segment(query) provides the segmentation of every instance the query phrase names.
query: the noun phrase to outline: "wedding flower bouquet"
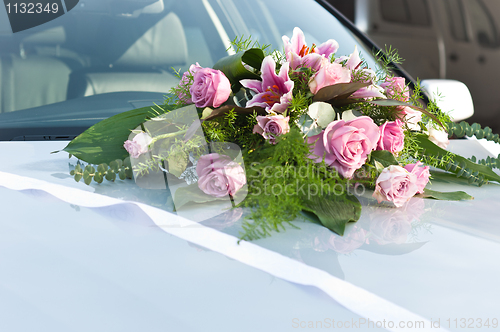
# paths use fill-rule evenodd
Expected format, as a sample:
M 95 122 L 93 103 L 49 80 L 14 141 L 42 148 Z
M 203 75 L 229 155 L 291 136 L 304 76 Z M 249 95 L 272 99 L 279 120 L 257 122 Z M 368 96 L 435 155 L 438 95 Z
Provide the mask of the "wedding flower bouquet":
M 484 137 L 494 141 L 500 140 L 489 128 L 481 129 L 479 125 L 455 124 L 431 101 L 425 106 L 418 83 L 411 92 L 404 78 L 392 75 L 390 65 L 397 57 L 393 51 L 375 54 L 379 62 L 376 68 L 369 68 L 356 49 L 349 56 L 337 56 L 338 44 L 333 38 L 320 45 L 307 45 L 303 32 L 295 27 L 292 37 L 283 36 L 284 52 L 272 51 L 242 39 L 232 41 L 237 52 L 220 60 L 210 69 L 193 63 L 180 77 L 180 84 L 173 88 L 163 105 L 138 109 L 116 115 L 95 125 L 69 143 L 64 150 L 89 164 L 83 168 L 79 163 L 71 173 L 78 182 L 83 178 L 85 182 L 133 178 L 139 186 L 150 186 L 159 180 L 147 181 L 151 174 L 161 174 L 160 179 L 175 177 L 182 185 L 175 190 L 173 199 L 176 209 L 193 204 L 205 204 L 219 200 L 230 200 L 232 206 L 247 207 L 248 213 L 242 225 L 241 239 L 249 240 L 270 235 L 272 231 L 282 230 L 302 213 L 342 236 L 347 223 L 358 220 L 362 211 L 358 197 L 373 189 L 372 197 L 389 208 L 401 208 L 414 196 L 458 200 L 472 198 L 463 192 L 441 193 L 426 189 L 430 174 L 430 167 L 439 168 L 469 179 L 470 184 L 480 185 L 500 178 L 491 168 L 496 166 L 496 158 L 476 162 L 445 151 L 448 135 Z

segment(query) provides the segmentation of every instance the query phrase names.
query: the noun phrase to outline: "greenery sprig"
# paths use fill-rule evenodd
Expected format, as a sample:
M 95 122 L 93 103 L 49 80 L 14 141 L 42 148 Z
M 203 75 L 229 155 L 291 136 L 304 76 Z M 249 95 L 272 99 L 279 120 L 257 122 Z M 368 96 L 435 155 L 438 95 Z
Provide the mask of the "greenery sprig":
M 499 134 L 493 134 L 492 129 L 489 127 L 481 128 L 481 125 L 477 123 L 471 125 L 463 120 L 462 122 L 458 123 L 459 124 L 450 122 L 448 125 L 448 132 L 449 136 L 455 136 L 458 138 L 462 138 L 466 136 L 470 137 L 474 136 L 478 139 L 485 139 L 496 143 L 500 143 L 500 139 Z
M 249 192 L 242 205 L 251 208 L 251 213 L 244 221 L 242 226 L 243 230 L 240 234 L 240 239 L 251 240 L 270 236 L 272 232 L 278 232 L 284 230 L 286 225 L 297 228 L 292 222 L 297 216 L 301 210 L 309 210 L 316 208 L 317 202 L 324 202 L 322 209 L 332 209 L 342 202 L 347 200 L 354 207 L 361 206 L 352 195 L 351 191 L 355 183 L 373 182 L 364 174 L 354 180 L 342 179 L 335 170 L 322 163 L 315 163 L 309 159 L 310 151 L 309 145 L 304 143 L 302 135 L 298 129 L 292 128 L 289 133 L 278 137 L 276 146 L 265 142 L 255 150 L 247 151 L 244 156 Z M 342 211 L 336 210 L 338 214 L 333 218 L 320 219 L 321 224 L 329 223 L 328 227 L 342 235 L 346 221 L 356 220 L 354 215 L 356 208 L 352 210 Z M 328 206 L 331 202 L 335 206 Z
M 130 159 L 130 156 L 123 161 L 119 159 L 113 161 L 108 164 L 104 163 L 97 165 L 87 165 L 82 168 L 82 163 L 79 161 L 75 167 L 70 173 L 74 178 L 77 183 L 83 178 L 85 184 L 90 185 L 92 180 L 98 183 L 102 183 L 104 179 L 113 182 L 115 181 L 117 177 L 122 180 L 134 178 Z
M 497 158 L 488 156 L 486 159 L 476 160 L 478 159 L 474 156 L 468 159 L 475 163 L 482 165 L 484 165 L 492 169 L 495 168 L 500 169 L 500 153 Z
M 470 184 L 476 184 L 479 186 L 481 186 L 488 182 L 484 177 L 484 176 L 479 174 L 479 171 L 474 171 L 467 167 L 466 162 L 463 161 L 459 162 L 454 160 L 448 163 L 445 167 L 445 170 L 448 171 L 455 172 L 457 177 L 462 177 L 467 179 Z

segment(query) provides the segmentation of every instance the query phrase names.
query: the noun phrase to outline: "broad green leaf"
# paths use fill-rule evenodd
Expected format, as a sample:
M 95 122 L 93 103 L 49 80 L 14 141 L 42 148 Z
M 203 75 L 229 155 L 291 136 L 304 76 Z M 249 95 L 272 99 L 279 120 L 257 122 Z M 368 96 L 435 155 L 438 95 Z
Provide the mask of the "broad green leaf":
M 387 99 L 376 99 L 378 100 L 366 101 L 366 102 L 374 105 L 383 106 L 403 106 L 412 108 L 421 112 L 425 114 L 432 119 L 437 123 L 443 128 L 447 131 L 447 129 L 434 115 L 423 108 L 404 102 L 398 101 L 399 100 Z
M 228 112 L 233 111 L 238 114 L 252 114 L 255 112 L 260 115 L 264 115 L 267 114 L 265 110 L 263 108 L 259 107 L 254 107 L 244 108 L 232 105 L 225 105 L 218 108 L 214 109 L 209 113 L 204 111 L 205 116 L 204 121 L 208 121 L 218 117 L 223 116 L 228 113 Z
M 434 191 L 429 189 L 425 189 L 423 194 L 420 194 L 416 196 L 418 197 L 427 198 L 441 200 L 457 201 L 464 200 L 473 200 L 474 198 L 466 193 L 462 191 L 448 192 L 444 192 Z
M 426 135 L 420 134 L 422 135 L 417 135 L 416 140 L 421 148 L 425 149 L 424 154 L 429 156 L 438 157 L 442 157 L 447 154 L 451 155 L 453 161 L 458 164 L 464 163 L 466 167 L 474 172 L 479 172 L 478 176 L 482 175 L 487 180 L 500 182 L 500 176 L 487 166 L 477 164 L 465 158 L 455 154 L 449 152 L 439 147 L 428 139 Z M 450 170 L 450 172 L 457 174 L 458 170 L 454 172 Z M 439 168 L 446 170 L 444 166 Z
M 316 135 L 317 135 L 322 132 L 322 128 L 318 126 L 316 122 L 307 114 L 304 114 L 299 117 L 297 124 L 302 133 L 309 137 Z
M 265 56 L 263 50 L 259 48 L 253 48 L 244 52 L 241 58 L 243 62 L 252 67 L 258 70 L 260 70 Z
M 343 99 L 347 98 L 352 94 L 361 88 L 366 87 L 370 85 L 370 83 L 339 83 L 333 85 L 327 86 L 320 89 L 313 98 L 314 102 L 320 101 L 332 103 L 333 99 Z M 354 102 L 359 102 L 358 100 Z
M 335 110 L 333 108 L 330 104 L 323 102 L 315 102 L 309 106 L 307 114 L 312 119 L 322 128 L 326 128 L 331 122 L 335 120 L 336 114 Z
M 94 164 L 108 163 L 113 160 L 117 159 L 121 160 L 129 156 L 123 145 L 128 138 L 131 132 L 148 119 L 152 113 L 152 107 L 145 107 L 121 113 L 104 120 L 94 125 L 71 141 L 63 150 L 74 155 L 78 158 L 89 163 Z
M 303 205 L 304 210 L 315 214 L 323 225 L 336 233 L 340 235 L 344 234 L 346 224 L 349 222 L 355 222 L 360 218 L 361 212 L 361 205 L 355 196 L 346 195 L 332 195 L 325 196 L 316 196 L 309 200 L 304 200 Z
M 243 64 L 244 63 L 258 70 L 260 70 L 262 62 L 264 58 L 264 52 L 258 48 L 252 48 L 252 49 L 222 58 L 213 66 L 214 69 L 221 70 L 229 80 L 232 86 L 232 90 L 235 92 L 239 90 L 241 86 L 239 82 L 242 79 L 260 79 L 260 76 L 248 70 Z
M 433 170 L 431 168 L 431 172 L 432 182 L 435 183 L 451 183 L 463 185 L 468 185 L 468 180 L 465 178 L 457 178 L 456 174 L 450 173 L 444 170 L 439 169 Z
M 384 168 L 393 165 L 399 165 L 393 154 L 389 151 L 383 150 L 377 150 L 372 152 L 370 155 L 371 160 L 378 162 L 383 165 Z
M 384 106 L 388 107 L 395 106 L 405 106 L 410 107 L 419 111 L 425 111 L 423 108 L 404 102 L 392 99 L 377 99 L 375 100 L 367 101 L 368 103 L 380 106 Z
M 338 108 L 349 105 L 356 104 L 357 104 L 361 102 L 365 102 L 364 100 L 348 98 L 338 98 L 329 101 L 330 104 L 335 107 Z
M 347 111 L 343 111 L 341 116 L 342 120 L 347 121 L 353 120 L 363 115 L 362 113 L 356 110 L 345 110 Z

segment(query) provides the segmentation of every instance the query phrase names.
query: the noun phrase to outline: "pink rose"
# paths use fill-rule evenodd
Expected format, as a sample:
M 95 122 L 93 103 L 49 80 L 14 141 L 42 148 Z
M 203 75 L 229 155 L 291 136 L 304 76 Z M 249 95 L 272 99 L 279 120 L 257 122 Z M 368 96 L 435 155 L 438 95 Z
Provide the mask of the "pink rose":
M 147 133 L 143 132 L 141 132 L 134 137 L 132 141 L 128 140 L 124 142 L 124 147 L 133 159 L 134 158 L 138 158 L 140 155 L 145 153 L 149 151 L 149 145 L 152 141 L 152 139 Z
M 417 177 L 416 184 L 418 189 L 417 193 L 423 193 L 424 189 L 427 184 L 429 180 L 430 174 L 429 170 L 430 168 L 429 166 L 425 166 L 419 161 L 418 160 L 416 164 L 409 164 L 404 167 L 407 171 L 413 174 Z
M 385 90 L 388 97 L 397 100 L 406 102 L 409 101 L 409 90 L 405 83 L 405 79 L 402 77 L 393 77 L 388 79 L 383 83 L 379 85 Z
M 321 88 L 339 83 L 349 83 L 351 80 L 351 73 L 348 67 L 344 67 L 340 64 L 336 63 L 330 63 L 329 59 L 323 57 L 321 66 L 317 73 L 310 79 L 309 84 L 310 91 L 315 95 Z
M 332 234 L 329 240 L 329 247 L 338 253 L 347 254 L 360 247 L 366 242 L 367 233 L 364 229 L 357 227 L 359 226 L 355 226 L 347 235 L 342 237 L 335 234 Z
M 253 133 L 256 133 L 260 134 L 272 144 L 275 144 L 275 139 L 276 137 L 289 132 L 290 129 L 289 124 L 289 117 L 285 117 L 282 115 L 274 115 L 270 116 L 257 116 L 257 120 L 258 124 L 254 126 Z
M 308 144 L 314 144 L 312 154 L 309 158 L 313 159 L 318 163 L 322 161 L 325 155 L 325 163 L 329 166 L 334 167 L 344 178 L 351 178 L 355 170 L 359 169 L 366 161 L 367 157 L 376 146 L 380 136 L 378 127 L 369 116 L 362 116 L 346 122 L 343 120 L 333 121 L 319 134 L 308 138 Z
M 417 176 L 414 174 L 399 166 L 391 165 L 383 170 L 376 181 L 376 187 L 372 197 L 377 199 L 379 203 L 383 201 L 388 201 L 393 202 L 396 207 L 401 207 L 412 197 L 418 192 L 417 180 Z
M 191 98 L 191 96 L 186 93 L 191 85 L 193 80 L 193 76 L 195 75 L 197 71 L 203 68 L 198 63 L 194 64 L 193 64 L 189 67 L 188 71 L 184 72 L 184 73 L 179 83 L 179 88 L 182 89 L 177 91 L 177 95 L 178 99 L 184 103 L 188 104 L 192 104 L 193 102 Z
M 232 196 L 247 183 L 244 170 L 241 165 L 233 161 L 227 156 L 216 153 L 201 156 L 197 163 L 196 170 L 198 177 L 198 186 L 204 193 L 218 198 L 230 195 Z
M 383 245 L 393 243 L 398 244 L 402 244 L 406 242 L 409 234 L 412 228 L 411 226 L 411 222 L 409 222 L 403 218 L 397 213 L 396 213 L 388 217 L 385 213 L 382 218 L 381 217 L 371 221 L 370 226 L 370 233 L 378 244 Z
M 383 123 L 383 125 L 379 127 L 380 133 L 380 138 L 377 145 L 377 150 L 386 150 L 392 153 L 397 153 L 403 150 L 404 146 L 404 131 L 402 127 L 403 123 L 397 118 L 396 121 Z
M 231 92 L 231 88 L 230 83 L 226 76 L 221 71 L 208 68 L 202 68 L 197 70 L 193 77 L 193 83 L 189 90 L 191 94 L 192 101 L 194 102 L 196 107 L 218 107 L 227 100 Z

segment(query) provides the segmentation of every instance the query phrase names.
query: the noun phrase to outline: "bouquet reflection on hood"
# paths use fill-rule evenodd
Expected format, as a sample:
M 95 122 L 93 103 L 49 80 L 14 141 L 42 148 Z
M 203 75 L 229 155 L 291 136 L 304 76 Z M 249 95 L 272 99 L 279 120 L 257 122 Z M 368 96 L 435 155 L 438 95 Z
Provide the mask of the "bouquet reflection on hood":
M 342 254 L 348 254 L 363 246 L 367 249 L 370 247 L 383 246 L 391 244 L 398 245 L 406 244 L 409 236 L 413 229 L 413 225 L 420 221 L 421 216 L 425 210 L 425 203 L 423 199 L 415 198 L 409 201 L 403 208 L 395 209 L 392 213 L 388 214 L 388 209 L 383 207 L 371 206 L 368 211 L 370 221 L 358 223 L 343 235 L 343 237 L 333 233 L 326 239 L 319 236 L 314 239 L 314 248 L 327 248 Z

